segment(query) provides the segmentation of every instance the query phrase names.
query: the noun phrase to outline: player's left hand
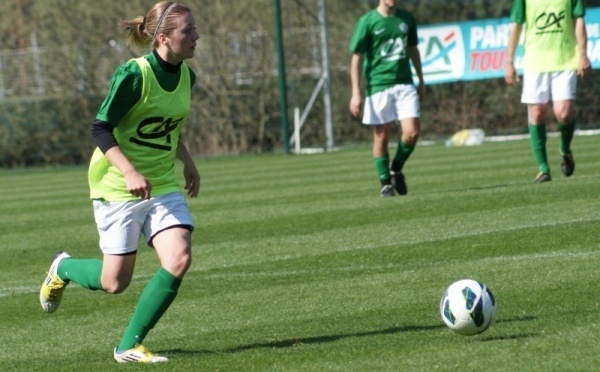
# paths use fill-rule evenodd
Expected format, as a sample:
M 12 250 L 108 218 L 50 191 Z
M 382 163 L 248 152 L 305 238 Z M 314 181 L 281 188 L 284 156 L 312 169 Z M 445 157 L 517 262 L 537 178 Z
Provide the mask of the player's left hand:
M 421 101 L 422 103 L 425 97 L 425 84 L 423 83 L 419 83 L 419 84 L 417 87 L 417 91 L 420 103 Z
M 185 180 L 185 189 L 190 197 L 195 197 L 199 194 L 200 188 L 200 183 L 201 177 L 196 167 L 193 163 L 191 164 L 185 164 L 183 173 Z
M 504 73 L 505 82 L 509 85 L 517 85 L 520 81 L 520 79 L 512 62 L 507 62 L 504 67 Z
M 587 76 L 591 71 L 591 63 L 589 59 L 586 54 L 586 56 L 580 57 L 577 73 L 578 76 L 583 77 Z

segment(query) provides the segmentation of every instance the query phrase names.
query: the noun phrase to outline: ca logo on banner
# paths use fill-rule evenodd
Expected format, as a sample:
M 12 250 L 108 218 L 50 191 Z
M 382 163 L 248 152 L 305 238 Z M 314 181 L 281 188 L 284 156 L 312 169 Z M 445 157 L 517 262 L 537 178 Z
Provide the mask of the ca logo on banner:
M 427 28 L 419 30 L 419 42 L 418 46 L 420 51 L 424 78 L 427 83 L 460 79 L 463 75 L 465 66 L 463 37 L 461 30 L 458 26 L 441 26 L 433 28 Z

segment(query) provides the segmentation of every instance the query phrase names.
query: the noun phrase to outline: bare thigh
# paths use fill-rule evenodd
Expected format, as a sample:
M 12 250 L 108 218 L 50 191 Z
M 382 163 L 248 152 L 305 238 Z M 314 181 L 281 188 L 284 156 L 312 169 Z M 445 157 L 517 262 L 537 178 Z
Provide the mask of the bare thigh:
M 574 101 L 570 100 L 565 100 L 561 101 L 557 101 L 553 102 L 553 111 L 556 118 L 559 122 L 566 122 L 570 120 L 572 115 L 571 114 L 573 110 L 574 105 Z
M 136 258 L 136 254 L 124 255 L 111 255 L 105 254 L 103 260 L 101 283 L 103 290 L 109 293 L 121 293 L 128 287 L 131 282 L 135 265 Z
M 420 119 L 415 117 L 416 118 L 405 118 L 401 119 L 400 123 L 401 131 L 401 137 L 403 142 L 409 145 L 414 146 L 416 143 L 420 134 Z
M 380 125 L 373 125 L 373 157 L 381 157 L 388 153 L 388 145 L 393 125 L 390 123 Z
M 185 275 L 191 264 L 191 232 L 186 228 L 175 227 L 162 231 L 153 237 L 152 243 L 159 257 L 162 267 L 173 275 L 181 279 Z
M 530 124 L 537 125 L 542 124 L 546 122 L 547 118 L 547 104 L 528 104 L 528 119 Z

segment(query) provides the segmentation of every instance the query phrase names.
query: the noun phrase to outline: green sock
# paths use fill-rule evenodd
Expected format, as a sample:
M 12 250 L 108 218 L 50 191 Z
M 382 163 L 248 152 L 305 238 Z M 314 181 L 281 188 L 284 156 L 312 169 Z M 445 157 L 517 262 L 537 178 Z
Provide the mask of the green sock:
M 401 171 L 405 163 L 408 159 L 414 150 L 415 146 L 411 146 L 405 143 L 402 140 L 398 142 L 397 151 L 395 156 L 392 162 L 392 167 L 391 165 L 392 170 L 397 171 Z
M 380 180 L 382 184 L 388 183 L 390 182 L 389 161 L 389 154 L 386 154 L 382 157 L 375 157 L 374 160 L 376 170 Z
M 156 324 L 171 304 L 175 297 L 182 280 L 174 276 L 163 268 L 161 268 L 150 281 L 143 291 L 139 299 L 133 314 L 118 348 L 119 351 L 127 350 L 132 348 L 138 343 L 142 343 L 147 334 Z
M 561 154 L 566 155 L 571 154 L 571 150 L 570 145 L 574 135 L 575 127 L 575 123 L 573 119 L 568 122 L 564 123 L 559 122 L 558 125 L 560 132 L 561 139 L 560 144 L 560 148 Z
M 530 139 L 531 145 L 534 155 L 534 157 L 540 171 L 544 173 L 550 173 L 550 171 L 547 159 L 546 142 L 546 127 L 545 123 L 536 125 L 529 124 Z
M 101 283 L 102 261 L 94 259 L 77 259 L 69 258 L 62 261 L 58 268 L 57 273 L 62 280 L 68 282 L 74 282 L 87 289 L 96 290 L 102 289 Z

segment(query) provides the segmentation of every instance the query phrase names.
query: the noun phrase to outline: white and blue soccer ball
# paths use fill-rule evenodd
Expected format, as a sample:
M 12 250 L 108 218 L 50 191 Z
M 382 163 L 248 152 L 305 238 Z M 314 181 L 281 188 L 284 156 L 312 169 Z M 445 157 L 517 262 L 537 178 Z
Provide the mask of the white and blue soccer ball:
M 473 335 L 481 333 L 488 329 L 493 322 L 497 312 L 497 305 L 496 300 L 490 289 L 484 284 L 475 280 L 469 279 L 463 279 L 453 283 L 445 290 L 440 303 L 440 311 L 442 319 L 447 326 L 454 331 L 462 335 Z

